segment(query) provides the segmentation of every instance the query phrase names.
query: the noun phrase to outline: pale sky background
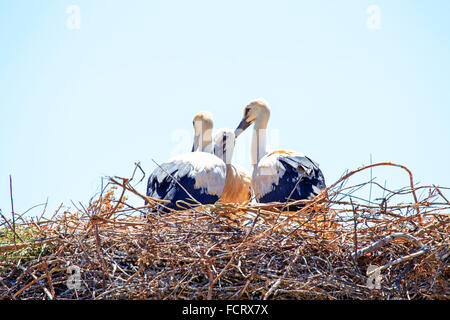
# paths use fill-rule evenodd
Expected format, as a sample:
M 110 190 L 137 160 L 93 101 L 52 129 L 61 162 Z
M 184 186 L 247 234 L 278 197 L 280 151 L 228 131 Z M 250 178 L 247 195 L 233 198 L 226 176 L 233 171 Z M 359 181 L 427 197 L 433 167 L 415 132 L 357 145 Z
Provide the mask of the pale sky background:
M 237 127 L 246 104 L 254 98 L 263 97 L 270 103 L 272 111 L 268 129 L 270 142 L 274 147 L 294 150 L 308 155 L 319 163 L 329 185 L 345 172 L 373 162 L 390 161 L 405 165 L 413 172 L 415 183 L 450 187 L 450 1 L 390 0 L 227 1 L 67 0 L 0 0 L 0 208 L 5 216 L 10 216 L 9 174 L 12 175 L 15 212 L 20 213 L 48 199 L 47 215 L 51 215 L 61 203 L 73 209 L 72 202 L 86 204 L 99 189 L 102 176 L 130 176 L 138 160 L 148 175 L 136 188 L 144 193 L 148 176 L 155 166 L 152 159 L 160 163 L 191 148 L 193 115 L 200 110 L 209 110 L 214 114 L 215 127 Z M 373 174 L 381 184 L 394 188 L 408 185 L 408 176 L 400 169 L 374 169 Z M 249 130 L 237 140 L 234 161 L 250 169 L 249 147 L 251 134 Z M 80 10 L 80 29 L 75 28 L 74 12 L 67 9 L 74 5 Z M 29 211 L 30 215 L 41 215 L 42 206 Z M 378 11 L 379 19 L 368 9 L 372 4 Z M 369 179 L 368 172 L 363 172 L 361 179 Z

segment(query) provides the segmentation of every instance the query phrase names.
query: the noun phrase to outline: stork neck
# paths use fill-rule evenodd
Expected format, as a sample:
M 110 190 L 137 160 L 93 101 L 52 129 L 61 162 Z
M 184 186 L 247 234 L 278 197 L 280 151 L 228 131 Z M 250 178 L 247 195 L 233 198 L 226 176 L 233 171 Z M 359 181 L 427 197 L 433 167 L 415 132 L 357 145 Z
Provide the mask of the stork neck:
M 201 147 L 200 149 L 202 152 L 213 153 L 212 134 L 212 129 L 206 128 L 208 129 L 206 129 L 202 131 L 201 140 Z
M 258 118 L 255 123 L 252 140 L 252 166 L 256 166 L 259 161 L 267 154 L 266 135 L 266 130 L 268 119 L 266 118 Z

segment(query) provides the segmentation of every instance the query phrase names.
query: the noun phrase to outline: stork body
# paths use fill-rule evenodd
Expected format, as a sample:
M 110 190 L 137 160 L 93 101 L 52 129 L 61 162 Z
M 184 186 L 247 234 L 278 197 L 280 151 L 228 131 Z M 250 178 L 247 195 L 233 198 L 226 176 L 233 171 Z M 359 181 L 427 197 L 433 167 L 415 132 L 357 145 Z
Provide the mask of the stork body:
M 283 202 L 296 200 L 309 199 L 318 195 L 325 187 L 325 179 L 317 163 L 302 154 L 293 151 L 279 150 L 268 152 L 266 145 L 266 129 L 270 113 L 270 109 L 266 101 L 262 99 L 258 99 L 251 102 L 246 106 L 243 119 L 235 131 L 236 137 L 244 130 L 254 123 L 251 154 L 252 158 L 252 164 L 254 168 L 252 176 L 252 185 L 257 201 L 262 203 L 275 202 Z M 288 210 L 297 210 L 302 206 L 289 206 Z
M 194 204 L 190 196 L 202 204 L 212 204 L 219 200 L 225 186 L 226 168 L 225 164 L 217 157 L 211 153 L 199 152 L 192 152 L 177 156 L 168 160 L 156 169 L 149 178 L 147 193 L 148 196 L 159 199 L 170 200 L 170 203 L 163 205 L 171 209 L 182 209 Z M 181 203 L 178 201 L 184 201 L 188 203 Z
M 195 134 L 192 152 L 173 157 L 155 169 L 148 179 L 147 192 L 147 196 L 164 200 L 168 200 L 171 202 L 156 206 L 159 210 L 166 212 L 170 209 L 180 210 L 195 204 L 191 197 L 201 204 L 211 204 L 217 202 L 224 191 L 226 176 L 226 166 L 224 162 L 212 153 L 212 116 L 206 112 L 202 112 L 196 115 L 193 122 Z M 201 152 L 195 152 L 198 148 Z
M 219 201 L 223 203 L 241 203 L 249 201 L 252 194 L 251 177 L 247 170 L 240 166 L 232 163 L 231 162 L 235 144 L 235 133 L 230 129 L 220 129 L 216 134 L 214 141 L 214 153 L 226 163 L 226 177 L 224 189 Z
M 325 186 L 324 177 L 316 162 L 303 155 L 292 151 L 277 150 L 270 153 L 263 157 L 255 168 L 252 177 L 252 183 L 257 200 L 262 203 L 275 202 L 280 202 L 312 198 L 318 195 Z

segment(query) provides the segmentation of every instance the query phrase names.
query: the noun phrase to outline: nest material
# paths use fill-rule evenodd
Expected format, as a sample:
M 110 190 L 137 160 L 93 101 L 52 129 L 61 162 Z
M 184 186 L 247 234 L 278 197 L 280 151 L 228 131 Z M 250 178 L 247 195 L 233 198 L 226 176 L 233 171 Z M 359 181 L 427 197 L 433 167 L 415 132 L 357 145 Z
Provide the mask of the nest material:
M 444 195 L 444 188 L 434 186 L 414 187 L 409 169 L 390 163 L 379 163 L 350 172 L 314 199 L 294 202 L 304 204 L 303 210 L 295 212 L 285 211 L 286 203 L 258 204 L 216 204 L 162 214 L 150 212 L 160 201 L 143 196 L 131 186 L 131 179 L 112 177 L 109 186 L 86 208 L 73 212 L 56 213 L 50 220 L 25 221 L 12 227 L 10 221 L 4 220 L 0 245 L 0 298 L 5 299 L 449 299 L 449 217 L 450 203 Z M 352 192 L 362 186 L 344 187 L 350 177 L 356 173 L 375 166 L 395 166 L 406 170 L 411 178 L 411 185 L 398 191 L 384 190 L 385 196 L 379 204 L 352 197 Z M 147 201 L 149 205 L 137 208 L 127 203 L 126 197 L 130 193 Z M 19 240 L 22 230 L 34 230 L 36 236 L 30 240 Z M 410 197 L 411 202 L 392 204 L 396 196 Z M 4 240 L 6 232 L 11 236 L 13 230 L 14 242 Z M 426 195 L 420 200 L 416 197 L 419 191 Z M 373 181 L 369 181 L 376 187 L 384 188 Z

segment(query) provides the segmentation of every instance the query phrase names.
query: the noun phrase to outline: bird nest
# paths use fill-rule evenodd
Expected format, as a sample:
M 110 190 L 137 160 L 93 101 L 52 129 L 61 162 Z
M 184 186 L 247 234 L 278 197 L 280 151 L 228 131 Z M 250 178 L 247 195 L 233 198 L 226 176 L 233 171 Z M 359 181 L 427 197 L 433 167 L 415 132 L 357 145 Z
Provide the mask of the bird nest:
M 349 172 L 313 200 L 298 200 L 305 206 L 297 212 L 286 211 L 286 203 L 254 204 L 215 204 L 161 214 L 149 211 L 159 202 L 140 194 L 131 184 L 133 179 L 115 177 L 87 206 L 73 212 L 58 209 L 52 218 L 12 221 L 5 218 L 0 230 L 0 299 L 368 299 L 446 299 L 450 297 L 448 285 L 449 274 L 449 219 L 450 203 L 444 195 L 448 188 L 433 186 L 414 186 L 411 173 L 406 167 L 390 163 L 378 163 Z M 396 191 L 390 191 L 373 181 L 346 187 L 352 175 L 376 166 L 393 166 L 409 173 L 411 185 Z M 385 196 L 376 203 L 352 196 L 354 191 L 369 184 L 374 188 L 382 189 Z M 127 199 L 131 196 L 138 197 L 149 202 L 147 206 L 133 207 Z M 400 196 L 411 200 L 402 204 L 395 201 Z

